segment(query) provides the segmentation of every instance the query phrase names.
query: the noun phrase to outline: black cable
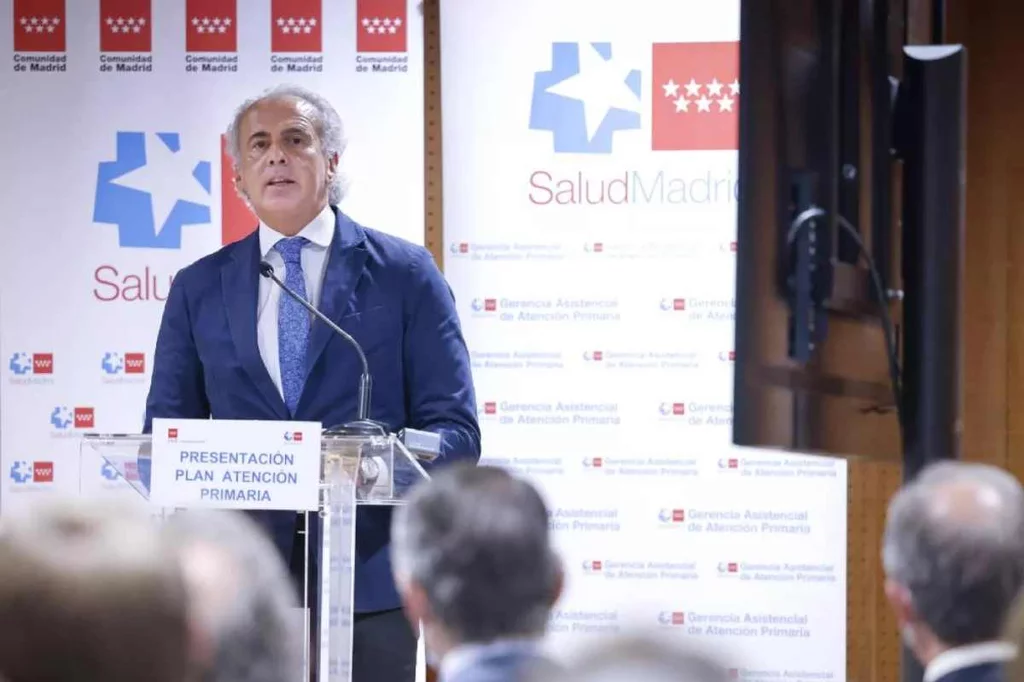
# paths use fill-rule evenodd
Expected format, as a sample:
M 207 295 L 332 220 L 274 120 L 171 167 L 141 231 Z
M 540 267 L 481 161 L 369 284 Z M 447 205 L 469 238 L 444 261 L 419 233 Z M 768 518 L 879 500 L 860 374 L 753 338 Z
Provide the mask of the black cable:
M 896 349 L 894 327 L 888 305 L 888 297 L 882 285 L 881 276 L 871 254 L 864 244 L 859 232 L 845 217 L 837 214 L 836 219 L 841 228 L 850 236 L 867 263 L 879 304 L 886 345 L 889 372 L 896 412 L 902 440 L 905 425 L 903 411 L 902 374 Z M 801 229 L 813 219 L 827 216 L 826 210 L 816 206 L 812 206 L 803 211 L 792 221 L 787 236 L 787 249 L 791 248 Z

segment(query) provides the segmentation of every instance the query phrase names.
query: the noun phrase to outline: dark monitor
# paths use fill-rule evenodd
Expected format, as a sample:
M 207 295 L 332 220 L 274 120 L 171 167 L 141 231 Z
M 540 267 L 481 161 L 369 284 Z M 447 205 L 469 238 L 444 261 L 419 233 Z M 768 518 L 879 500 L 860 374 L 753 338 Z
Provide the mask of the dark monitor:
M 734 408 L 734 442 L 738 445 L 817 453 L 899 459 L 902 444 L 892 385 L 899 330 L 882 312 L 879 297 L 900 288 L 894 277 L 892 117 L 894 91 L 890 77 L 893 48 L 889 39 L 887 2 L 863 3 L 858 0 L 762 0 L 741 3 L 740 81 L 744 99 L 740 114 L 739 180 Z

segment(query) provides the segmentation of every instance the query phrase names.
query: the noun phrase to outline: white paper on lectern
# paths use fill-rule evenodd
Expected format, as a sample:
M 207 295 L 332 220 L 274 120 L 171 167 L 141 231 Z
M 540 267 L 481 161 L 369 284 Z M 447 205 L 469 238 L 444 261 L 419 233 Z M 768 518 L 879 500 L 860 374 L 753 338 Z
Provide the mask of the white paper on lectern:
M 188 419 L 154 419 L 152 431 L 152 470 L 150 492 L 150 503 L 164 507 L 265 510 L 289 510 L 312 511 L 318 509 L 322 425 L 318 422 Z

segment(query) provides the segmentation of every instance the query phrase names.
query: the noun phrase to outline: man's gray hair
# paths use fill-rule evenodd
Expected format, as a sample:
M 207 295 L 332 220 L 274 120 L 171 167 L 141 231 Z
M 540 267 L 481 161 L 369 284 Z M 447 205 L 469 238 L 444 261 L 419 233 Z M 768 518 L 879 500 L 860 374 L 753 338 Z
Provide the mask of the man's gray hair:
M 392 537 L 393 567 L 400 587 L 415 582 L 425 593 L 432 612 L 448 633 L 460 643 L 485 643 L 499 638 L 542 635 L 561 580 L 561 563 L 550 545 L 547 507 L 534 486 L 496 467 L 452 464 L 437 472 L 432 480 L 418 485 L 412 492 L 406 505 L 395 512 Z
M 949 461 L 927 467 L 897 494 L 890 503 L 883 545 L 883 564 L 888 577 L 908 589 L 915 612 L 942 642 L 954 646 L 999 638 L 1009 607 L 1024 581 L 1024 492 L 1015 477 L 998 468 L 984 464 Z
M 240 165 L 242 156 L 241 124 L 246 114 L 255 106 L 263 102 L 285 99 L 297 99 L 311 107 L 315 111 L 314 123 L 323 154 L 328 159 L 335 155 L 341 158 L 347 145 L 342 120 L 339 114 L 327 99 L 314 91 L 297 85 L 286 84 L 273 87 L 243 102 L 236 110 L 226 133 L 227 150 L 237 170 Z M 342 174 L 336 170 L 331 180 L 328 199 L 330 204 L 337 205 L 344 198 L 345 186 Z
M 165 524 L 165 531 L 176 549 L 192 594 L 190 605 L 204 635 L 213 639 L 213 659 L 200 672 L 203 682 L 280 682 L 297 678 L 302 666 L 302 632 L 294 586 L 276 549 L 255 523 L 241 512 L 192 510 L 175 513 Z

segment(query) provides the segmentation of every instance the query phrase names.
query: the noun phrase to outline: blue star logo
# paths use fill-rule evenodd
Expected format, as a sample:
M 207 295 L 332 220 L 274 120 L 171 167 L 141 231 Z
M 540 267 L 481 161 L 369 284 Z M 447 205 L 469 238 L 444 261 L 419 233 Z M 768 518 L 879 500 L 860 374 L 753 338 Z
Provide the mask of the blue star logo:
M 66 407 L 56 407 L 52 412 L 50 418 L 50 422 L 55 428 L 63 430 L 69 427 L 73 421 L 74 417 L 73 412 Z
M 111 352 L 106 352 L 103 357 L 101 364 L 103 370 L 106 374 L 111 375 L 118 374 L 123 368 L 124 363 L 123 359 L 119 353 Z
M 15 352 L 12 356 L 9 362 L 9 368 L 12 373 L 19 376 L 27 374 L 31 372 L 33 368 L 33 363 L 31 354 L 22 352 Z
M 117 469 L 110 464 L 105 462 L 102 466 L 101 470 L 101 474 L 103 478 L 109 481 L 114 481 L 118 479 L 119 475 Z
M 535 73 L 529 128 L 552 132 L 555 153 L 609 154 L 612 150 L 613 134 L 617 131 L 641 129 L 641 72 L 613 60 L 611 43 L 553 43 L 552 48 L 552 69 Z
M 22 484 L 30 481 L 33 477 L 32 469 L 26 461 L 17 461 L 13 463 L 9 472 L 10 477 L 16 484 Z
M 129 248 L 151 248 L 176 249 L 181 247 L 183 225 L 208 224 L 210 219 L 211 165 L 209 161 L 193 159 L 182 149 L 179 133 L 158 133 L 152 136 L 142 132 L 119 131 L 116 138 L 117 154 L 115 161 L 99 162 L 93 218 L 94 222 L 118 225 L 119 246 Z

